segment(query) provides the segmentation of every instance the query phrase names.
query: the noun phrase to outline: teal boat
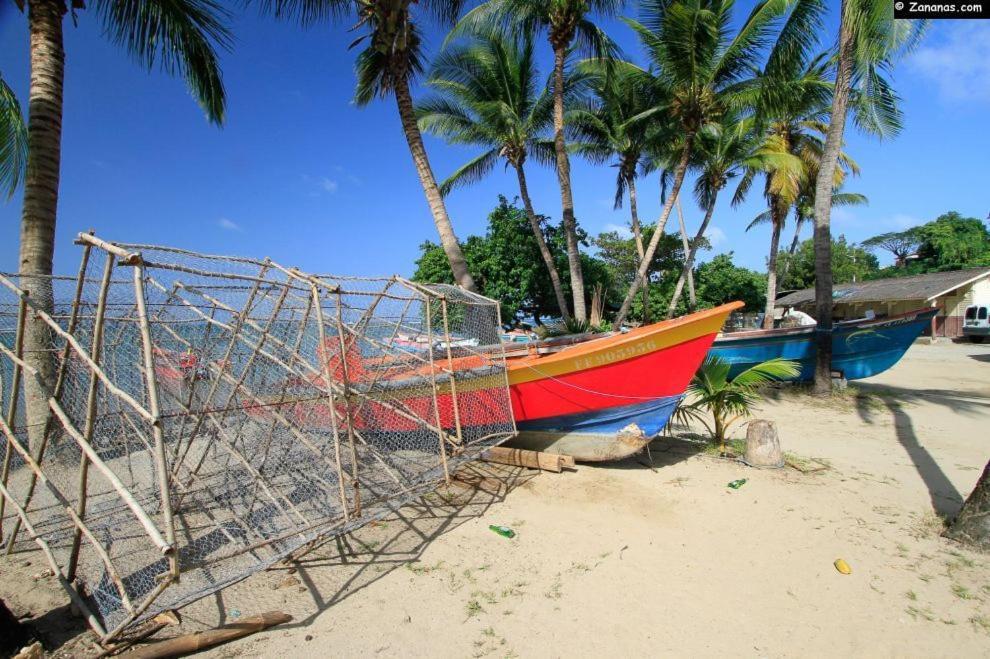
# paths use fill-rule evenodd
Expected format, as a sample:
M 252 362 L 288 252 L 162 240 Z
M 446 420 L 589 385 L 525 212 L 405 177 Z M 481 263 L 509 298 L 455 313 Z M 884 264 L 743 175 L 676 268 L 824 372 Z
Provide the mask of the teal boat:
M 924 308 L 881 319 L 865 319 L 836 323 L 832 335 L 832 371 L 841 374 L 846 380 L 857 380 L 879 374 L 895 365 L 936 314 L 937 308 Z M 730 378 L 752 366 L 773 358 L 783 358 L 799 362 L 801 371 L 793 380 L 804 381 L 813 379 L 815 370 L 815 354 L 816 326 L 746 331 L 723 334 L 716 339 L 708 355 L 718 357 L 731 365 Z

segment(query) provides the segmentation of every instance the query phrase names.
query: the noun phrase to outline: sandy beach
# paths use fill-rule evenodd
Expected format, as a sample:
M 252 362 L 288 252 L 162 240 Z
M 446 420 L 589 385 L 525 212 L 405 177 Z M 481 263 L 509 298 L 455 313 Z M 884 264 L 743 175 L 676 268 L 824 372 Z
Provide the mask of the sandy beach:
M 289 624 L 213 650 L 209 656 L 279 657 L 342 656 L 389 657 L 717 656 L 990 656 L 990 559 L 939 537 L 940 515 L 953 514 L 973 486 L 990 452 L 990 346 L 918 342 L 895 368 L 828 400 L 816 400 L 789 389 L 774 390 L 757 415 L 777 422 L 784 450 L 801 458 L 806 469 L 756 470 L 706 453 L 684 439 L 658 439 L 652 446 L 653 468 L 644 456 L 607 466 L 579 466 L 576 472 L 551 474 L 478 463 L 461 470 L 455 482 L 387 519 L 311 551 L 295 564 L 266 571 L 182 610 L 186 632 L 277 608 L 295 617 Z M 0 563 L 0 594 L 19 615 L 28 612 L 59 636 L 49 608 L 65 604 L 53 578 L 32 579 L 22 556 Z M 511 540 L 489 531 L 489 524 L 510 525 L 518 534 Z M 64 646 L 63 653 L 84 653 L 88 645 L 77 639 Z M 853 574 L 843 576 L 832 566 L 837 557 L 848 561 Z M 738 477 L 749 479 L 738 491 L 725 486 Z

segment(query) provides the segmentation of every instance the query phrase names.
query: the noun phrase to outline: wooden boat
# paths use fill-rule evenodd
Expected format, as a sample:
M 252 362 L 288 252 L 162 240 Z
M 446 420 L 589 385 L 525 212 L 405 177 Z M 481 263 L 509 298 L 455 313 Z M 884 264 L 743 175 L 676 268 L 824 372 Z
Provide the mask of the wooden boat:
M 596 462 L 621 459 L 639 451 L 663 429 L 730 312 L 743 306 L 737 302 L 667 321 L 608 335 L 585 335 L 529 344 L 507 353 L 507 372 L 477 352 L 463 351 L 451 359 L 419 364 L 365 358 L 354 343 L 349 347 L 344 361 L 351 386 L 359 392 L 367 388 L 370 396 L 354 409 L 349 419 L 367 441 L 392 445 L 402 443 L 420 424 L 438 421 L 447 433 L 468 444 L 491 435 L 492 430 L 513 420 L 521 434 L 513 441 L 516 446 L 571 456 L 577 461 Z M 303 426 L 331 427 L 331 412 L 323 398 L 312 394 L 322 389 L 322 376 L 310 376 L 287 383 L 282 411 Z M 341 359 L 333 341 L 319 354 L 336 382 L 343 378 Z M 457 372 L 456 408 L 449 371 Z M 506 404 L 503 386 L 508 378 L 510 406 Z M 264 407 L 251 412 L 262 417 L 270 412 Z
M 832 370 L 848 380 L 856 380 L 879 374 L 896 364 L 938 311 L 934 308 L 923 308 L 881 319 L 866 319 L 836 323 L 832 335 Z M 801 369 L 795 381 L 807 381 L 814 378 L 816 326 L 803 327 L 746 331 L 720 335 L 715 339 L 710 354 L 731 364 L 730 378 L 754 365 L 773 358 L 783 358 L 799 362 Z
M 634 329 L 626 333 L 575 343 L 543 355 L 535 345 L 533 354 L 509 358 L 508 373 L 513 415 L 520 434 L 511 444 L 521 447 L 573 456 L 577 461 L 594 462 L 622 459 L 639 451 L 663 429 L 729 313 L 744 305 L 735 302 L 678 318 Z

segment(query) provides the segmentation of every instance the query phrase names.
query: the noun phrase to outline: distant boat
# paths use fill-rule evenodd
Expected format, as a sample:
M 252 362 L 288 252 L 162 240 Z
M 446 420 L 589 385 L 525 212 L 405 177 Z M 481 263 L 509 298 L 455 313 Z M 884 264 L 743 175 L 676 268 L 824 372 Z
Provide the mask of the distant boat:
M 846 380 L 857 380 L 879 374 L 895 365 L 937 313 L 937 308 L 924 308 L 881 319 L 865 319 L 835 323 L 832 336 L 832 371 L 840 373 Z M 816 326 L 745 331 L 718 335 L 709 354 L 730 363 L 730 378 L 754 365 L 773 358 L 782 358 L 800 362 L 801 371 L 794 380 L 807 381 L 814 378 L 816 353 L 815 344 Z
M 663 429 L 729 314 L 743 306 L 739 301 L 674 319 L 599 338 L 562 345 L 533 344 L 528 355 L 526 346 L 509 355 L 508 374 L 513 414 L 520 436 L 510 443 L 520 447 L 569 455 L 579 461 L 594 462 L 622 459 L 639 451 Z

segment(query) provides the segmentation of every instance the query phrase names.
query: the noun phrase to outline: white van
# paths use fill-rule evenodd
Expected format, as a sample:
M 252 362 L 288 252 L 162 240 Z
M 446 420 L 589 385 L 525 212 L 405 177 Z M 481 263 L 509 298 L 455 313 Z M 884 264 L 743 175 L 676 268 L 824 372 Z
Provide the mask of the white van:
M 974 343 L 982 343 L 985 337 L 990 335 L 990 304 L 977 304 L 975 305 L 970 305 L 966 310 L 963 323 L 963 335 L 968 337 Z

